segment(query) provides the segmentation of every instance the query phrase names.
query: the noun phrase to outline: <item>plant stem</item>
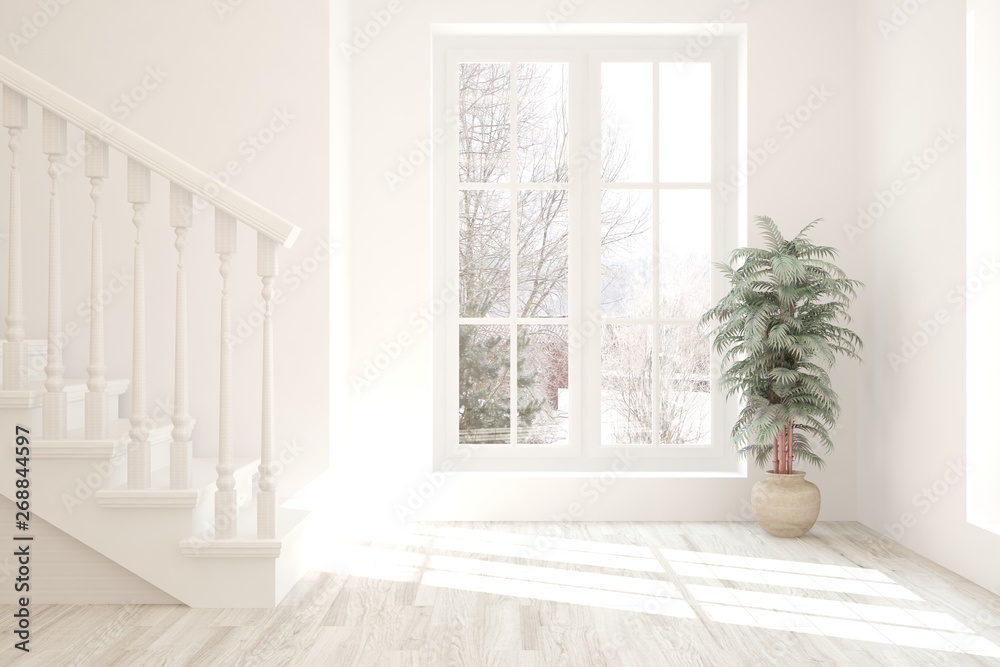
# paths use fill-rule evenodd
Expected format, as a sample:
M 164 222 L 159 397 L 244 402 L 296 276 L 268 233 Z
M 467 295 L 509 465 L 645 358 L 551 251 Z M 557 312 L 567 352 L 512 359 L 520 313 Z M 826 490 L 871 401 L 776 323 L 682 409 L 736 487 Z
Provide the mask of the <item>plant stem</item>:
M 780 473 L 779 462 L 779 444 L 780 440 L 776 437 L 774 441 L 772 449 L 773 451 L 773 472 L 776 474 Z

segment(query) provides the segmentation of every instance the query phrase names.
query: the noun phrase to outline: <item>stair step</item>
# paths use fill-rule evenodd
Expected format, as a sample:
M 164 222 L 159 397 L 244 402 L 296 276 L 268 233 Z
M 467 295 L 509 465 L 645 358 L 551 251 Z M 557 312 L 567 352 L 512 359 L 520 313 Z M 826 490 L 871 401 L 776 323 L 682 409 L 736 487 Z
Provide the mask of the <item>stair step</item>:
M 27 375 L 29 382 L 44 378 L 44 368 L 46 364 L 47 354 L 47 343 L 46 339 L 26 339 L 28 356 L 27 371 Z M 2 367 L 3 350 L 0 345 L 0 367 Z
M 0 409 L 25 409 L 40 408 L 43 403 L 43 397 L 45 393 L 44 380 L 31 380 L 26 389 L 20 390 L 0 391 Z M 67 379 L 64 388 L 67 401 L 67 424 L 74 428 L 83 424 L 84 414 L 84 397 L 88 391 L 85 379 Z M 119 419 L 119 399 L 128 389 L 129 381 L 124 379 L 107 380 L 106 391 L 109 409 L 109 420 Z
M 208 533 L 180 540 L 180 550 L 183 555 L 195 558 L 276 558 L 282 555 L 284 545 L 294 545 L 300 548 L 304 542 L 313 513 L 307 510 L 278 507 L 276 539 L 263 540 L 256 537 L 256 504 L 252 503 L 240 512 L 236 539 L 215 539 Z
M 88 392 L 86 379 L 65 379 L 64 391 L 67 395 L 67 402 L 82 401 L 86 393 Z M 105 393 L 110 397 L 119 397 L 127 391 L 129 383 L 128 379 L 107 379 Z M 29 382 L 29 388 L 45 392 L 44 381 L 36 381 L 34 382 Z
M 112 459 L 112 465 L 117 465 L 124 460 L 129 437 L 130 424 L 128 419 L 117 419 L 110 422 L 108 426 L 109 438 L 97 440 L 89 440 L 85 438 L 85 431 L 83 427 L 69 430 L 65 440 L 32 439 L 32 458 L 89 458 Z M 169 450 L 164 454 L 162 445 L 170 443 L 172 424 L 158 424 L 150 429 L 149 439 L 154 461 L 160 461 L 165 457 L 169 462 Z
M 112 488 L 100 490 L 95 494 L 100 506 L 114 508 L 195 508 L 201 500 L 212 496 L 216 487 L 217 472 L 215 459 L 205 458 L 193 458 L 192 463 L 192 486 L 187 489 L 171 489 L 169 465 L 152 471 L 149 489 L 129 489 L 126 484 L 120 484 Z M 241 481 L 247 482 L 255 471 L 259 460 L 242 460 L 236 462 L 237 488 Z

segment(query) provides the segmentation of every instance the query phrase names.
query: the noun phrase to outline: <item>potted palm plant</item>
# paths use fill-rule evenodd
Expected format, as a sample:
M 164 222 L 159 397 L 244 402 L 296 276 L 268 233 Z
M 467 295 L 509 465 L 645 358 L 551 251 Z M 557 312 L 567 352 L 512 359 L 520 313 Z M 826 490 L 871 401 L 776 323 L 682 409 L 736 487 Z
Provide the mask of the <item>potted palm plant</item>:
M 703 327 L 717 323 L 710 333 L 714 349 L 721 357 L 721 384 L 728 396 L 739 395 L 743 406 L 731 434 L 741 456 L 752 457 L 761 468 L 767 469 L 767 478 L 754 484 L 751 500 L 758 523 L 770 534 L 781 537 L 797 537 L 809 531 L 819 515 L 820 492 L 795 465 L 802 461 L 822 468 L 824 462 L 817 450 L 829 453 L 834 446 L 829 433 L 839 416 L 840 406 L 828 373 L 838 356 L 860 360 L 861 339 L 844 325 L 850 323 L 849 307 L 862 283 L 850 278 L 832 262 L 838 254 L 834 248 L 812 244 L 806 235 L 820 220 L 809 223 L 795 238 L 786 241 L 771 218 L 759 216 L 755 220 L 766 243 L 764 248 L 738 248 L 731 253 L 729 262 L 716 265 L 729 280 L 730 291 L 700 319 Z

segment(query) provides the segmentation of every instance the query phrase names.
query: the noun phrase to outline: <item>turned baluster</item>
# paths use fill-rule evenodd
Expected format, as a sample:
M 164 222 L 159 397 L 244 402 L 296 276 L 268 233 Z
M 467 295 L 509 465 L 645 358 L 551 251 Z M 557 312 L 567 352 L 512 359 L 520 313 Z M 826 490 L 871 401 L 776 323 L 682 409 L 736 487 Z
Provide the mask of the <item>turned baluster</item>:
M 90 439 L 104 439 L 108 437 L 108 411 L 106 369 L 104 358 L 104 325 L 102 297 L 103 281 L 103 241 L 101 216 L 101 200 L 103 181 L 108 176 L 109 158 L 108 146 L 95 136 L 87 134 L 85 139 L 86 145 L 85 172 L 91 183 L 91 198 L 93 202 L 92 229 L 90 328 L 90 354 L 88 368 L 88 392 L 85 397 L 85 438 Z
M 170 184 L 170 223 L 175 232 L 175 246 L 177 250 L 175 344 L 175 369 L 173 427 L 170 454 L 170 477 L 172 489 L 185 489 L 191 487 L 192 427 L 192 421 L 189 411 L 187 279 L 185 266 L 186 234 L 192 223 L 193 211 L 192 194 L 176 184 Z
M 6 338 L 3 344 L 3 389 L 8 390 L 22 390 L 27 388 L 27 344 L 25 338 L 23 306 L 22 239 L 21 210 L 21 181 L 18 159 L 22 130 L 27 126 L 27 99 L 5 85 L 3 91 L 3 125 L 8 128 L 11 154 L 9 234 L 9 259 L 8 310 L 6 318 Z
M 259 467 L 258 498 L 258 520 L 257 535 L 259 539 L 274 539 L 276 534 L 277 506 L 277 492 L 276 467 L 274 461 L 274 379 L 273 334 L 274 281 L 278 271 L 277 244 L 271 239 L 258 232 L 258 274 L 261 278 L 264 307 L 262 330 L 263 339 L 261 459 Z
M 52 441 L 66 438 L 66 402 L 63 358 L 62 321 L 61 236 L 60 203 L 58 193 L 61 169 L 67 150 L 67 121 L 47 110 L 43 110 L 43 152 L 48 155 L 48 174 L 51 180 L 49 215 L 49 264 L 47 361 L 45 369 L 45 394 L 43 398 L 43 437 Z
M 231 539 L 237 535 L 237 496 L 235 489 L 232 431 L 232 355 L 231 342 L 232 320 L 230 293 L 231 258 L 236 251 L 236 219 L 225 212 L 215 209 L 215 249 L 220 258 L 220 273 L 222 280 L 220 344 L 220 402 L 219 425 L 219 454 L 217 488 L 215 496 L 215 534 L 217 539 Z
M 133 221 L 136 231 L 134 253 L 133 351 L 131 388 L 132 392 L 132 406 L 130 418 L 130 442 L 128 450 L 128 489 L 144 489 L 150 486 L 149 426 L 147 412 L 146 358 L 144 254 L 142 236 L 145 208 L 151 198 L 151 182 L 150 169 L 130 158 L 127 165 L 128 181 L 128 200 L 133 206 Z

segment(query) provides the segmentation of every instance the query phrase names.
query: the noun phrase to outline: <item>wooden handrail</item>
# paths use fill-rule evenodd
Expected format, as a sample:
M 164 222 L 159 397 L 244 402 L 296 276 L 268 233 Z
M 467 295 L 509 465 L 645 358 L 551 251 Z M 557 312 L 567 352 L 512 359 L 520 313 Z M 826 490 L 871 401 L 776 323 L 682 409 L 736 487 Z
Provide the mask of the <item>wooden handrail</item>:
M 291 247 L 300 233 L 300 228 L 227 186 L 211 175 L 193 166 L 166 150 L 125 127 L 119 123 L 6 58 L 0 57 L 0 83 L 17 92 L 73 125 L 99 138 L 111 147 L 232 216 L 237 220 L 285 247 Z

